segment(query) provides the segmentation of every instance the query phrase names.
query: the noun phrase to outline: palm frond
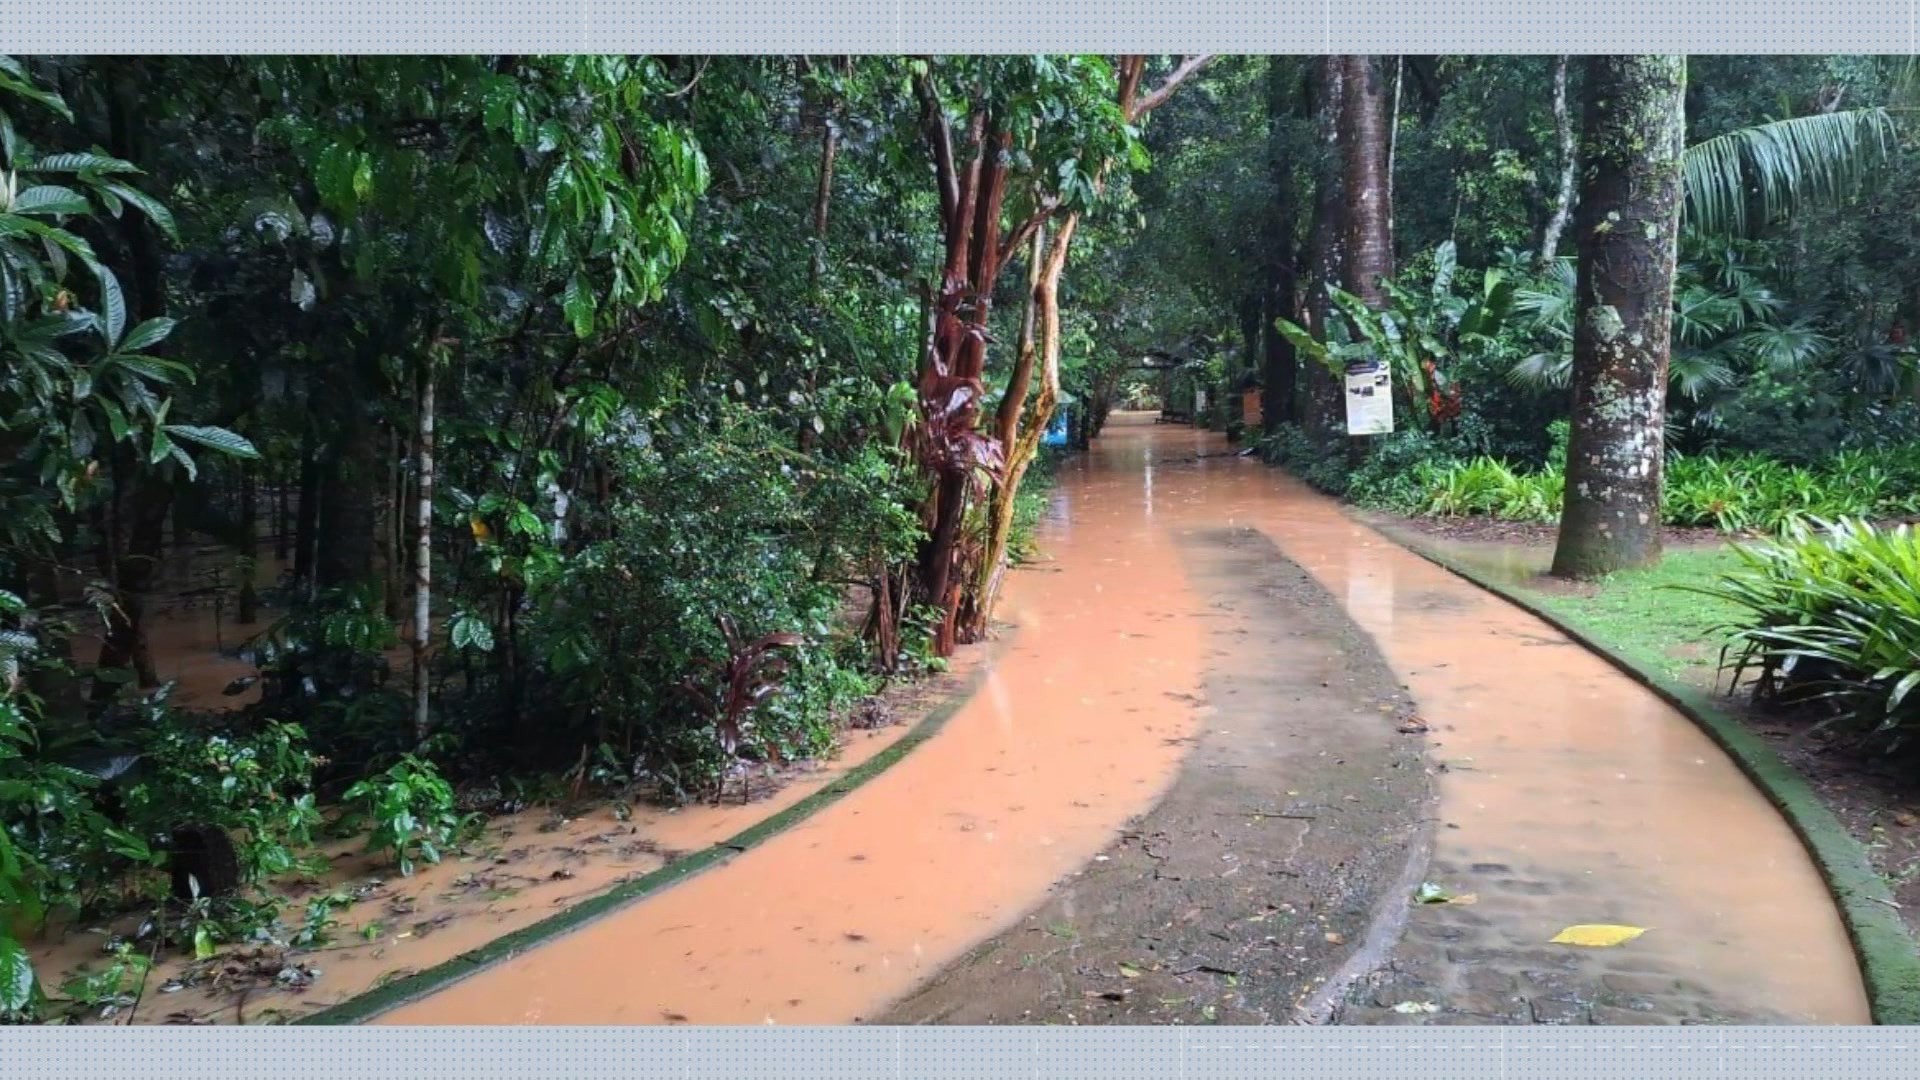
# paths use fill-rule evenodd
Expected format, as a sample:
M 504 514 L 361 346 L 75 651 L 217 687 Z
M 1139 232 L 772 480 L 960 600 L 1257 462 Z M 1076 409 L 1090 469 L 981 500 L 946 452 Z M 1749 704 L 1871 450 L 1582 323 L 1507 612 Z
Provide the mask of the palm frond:
M 1533 354 L 1514 364 L 1507 374 L 1508 383 L 1518 388 L 1532 390 L 1563 390 L 1570 386 L 1572 371 L 1572 358 L 1571 349 L 1557 352 L 1544 352 Z
M 1756 199 L 1766 222 L 1778 219 L 1809 203 L 1834 203 L 1853 193 L 1873 167 L 1887 159 L 1895 136 L 1893 117 L 1884 108 L 1871 107 L 1786 119 L 1732 131 L 1687 148 L 1683 156 L 1686 224 L 1692 229 L 1709 235 L 1744 234 L 1760 222 L 1750 221 L 1750 204 Z

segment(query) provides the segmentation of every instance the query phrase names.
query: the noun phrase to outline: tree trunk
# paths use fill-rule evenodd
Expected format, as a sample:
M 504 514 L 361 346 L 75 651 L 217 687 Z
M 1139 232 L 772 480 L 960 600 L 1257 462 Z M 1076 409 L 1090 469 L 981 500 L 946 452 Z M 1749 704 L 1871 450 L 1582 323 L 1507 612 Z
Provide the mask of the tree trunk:
M 1317 135 L 1323 149 L 1316 179 L 1316 197 L 1309 240 L 1308 264 L 1311 277 L 1305 308 L 1311 332 L 1320 340 L 1326 341 L 1331 304 L 1327 289 L 1341 282 L 1345 233 L 1343 214 L 1344 167 L 1340 156 L 1340 122 L 1345 66 L 1340 56 L 1318 57 L 1313 82 Z M 1303 425 L 1321 441 L 1330 441 L 1343 427 L 1341 416 L 1343 387 L 1338 377 L 1323 364 L 1315 363 L 1308 366 L 1307 393 L 1301 403 Z
M 1553 71 L 1553 112 L 1562 165 L 1554 209 L 1543 231 L 1537 263 L 1542 268 L 1551 265 L 1557 254 L 1562 235 L 1571 217 L 1574 201 L 1578 159 L 1574 132 L 1567 100 L 1567 85 L 1569 57 L 1563 55 L 1556 58 Z
M 984 554 L 976 572 L 975 599 L 967 616 L 967 632 L 977 640 L 987 632 L 993 606 L 1003 577 L 1019 484 L 1038 447 L 1038 437 L 1030 442 L 1022 437 L 1021 419 L 1031 387 L 1036 358 L 1036 314 L 1046 240 L 1044 227 L 1035 232 L 1029 255 L 1028 292 L 1013 369 L 995 417 L 994 434 L 1006 452 L 1006 470 L 1002 483 L 996 485 L 989 496 L 988 531 Z M 1050 423 L 1053 401 L 1035 402 L 1034 417 L 1027 425 Z
M 824 271 L 828 223 L 835 163 L 837 155 L 839 130 L 829 116 L 824 119 L 818 182 L 813 219 L 815 245 L 810 264 L 810 284 L 817 287 Z
M 1388 306 L 1383 281 L 1393 274 L 1392 207 L 1388 184 L 1388 121 L 1390 88 L 1384 72 L 1374 58 L 1366 56 L 1346 56 L 1342 98 L 1345 218 L 1344 287 L 1376 311 Z
M 429 730 L 429 690 L 427 653 L 430 644 L 431 558 L 435 400 L 432 361 L 430 356 L 421 358 L 416 378 L 417 423 L 416 438 L 417 503 L 415 525 L 413 634 L 411 652 L 415 731 L 417 739 L 425 741 Z
M 240 580 L 237 602 L 237 620 L 242 625 L 251 625 L 257 620 L 256 561 L 258 550 L 258 478 L 256 466 L 247 464 L 241 477 L 241 519 L 239 532 L 242 539 L 240 554 Z
M 1380 63 L 1370 56 L 1347 56 L 1342 100 L 1344 185 L 1346 238 L 1343 273 L 1344 287 L 1374 311 L 1385 309 L 1389 303 L 1384 283 L 1393 273 L 1392 209 L 1389 173 L 1391 88 Z M 1348 447 L 1350 465 L 1358 465 L 1365 455 L 1371 436 L 1350 437 Z M 1387 365 L 1391 358 L 1374 356 L 1375 361 Z
M 1267 92 L 1269 168 L 1274 195 L 1266 220 L 1264 277 L 1261 305 L 1262 359 L 1262 414 L 1264 431 L 1270 435 L 1296 419 L 1298 363 L 1293 346 L 1277 328 L 1278 319 L 1299 323 L 1297 252 L 1294 239 L 1297 201 L 1291 160 L 1281 152 L 1280 126 L 1287 114 L 1293 70 L 1276 56 L 1271 62 Z
M 379 545 L 383 563 L 384 611 L 389 620 L 397 621 L 403 611 L 405 566 L 404 522 L 406 505 L 402 486 L 404 446 L 397 427 L 389 426 L 387 444 L 387 472 L 382 502 L 385 512 L 379 535 Z
M 309 594 L 315 577 L 315 563 L 318 552 L 319 509 L 321 500 L 322 472 L 317 441 L 310 429 L 302 440 L 302 453 L 298 474 L 299 491 L 295 510 L 294 543 L 294 577 Z
M 289 557 L 289 548 L 291 528 L 289 500 L 290 477 L 283 475 L 274 477 L 276 483 L 274 495 L 274 549 L 276 561 L 284 565 Z
M 164 532 L 173 493 L 171 486 L 154 477 L 140 476 L 139 456 L 118 446 L 112 456 L 115 491 L 110 502 L 103 553 L 103 570 L 115 593 L 116 607 L 109 612 L 96 665 L 102 670 L 132 669 L 141 688 L 157 686 L 159 681 L 151 657 L 144 620 L 145 602 L 160 569 L 164 547 Z M 104 703 L 113 697 L 116 684 L 96 680 L 93 700 Z
M 1572 413 L 1565 500 L 1552 572 L 1564 577 L 1593 577 L 1659 560 L 1665 399 L 1668 376 L 1672 295 L 1682 191 L 1684 56 L 1603 56 L 1588 59 L 1581 156 L 1587 167 L 1574 224 L 1579 257 L 1572 383 Z
M 335 356 L 328 381 L 327 397 L 318 410 L 326 422 L 329 452 L 323 460 L 315 568 L 316 583 L 323 590 L 362 584 L 372 578 L 374 568 L 375 506 L 382 476 L 375 433 L 366 414 L 367 382 L 360 369 L 364 358 L 350 347 L 343 356 Z

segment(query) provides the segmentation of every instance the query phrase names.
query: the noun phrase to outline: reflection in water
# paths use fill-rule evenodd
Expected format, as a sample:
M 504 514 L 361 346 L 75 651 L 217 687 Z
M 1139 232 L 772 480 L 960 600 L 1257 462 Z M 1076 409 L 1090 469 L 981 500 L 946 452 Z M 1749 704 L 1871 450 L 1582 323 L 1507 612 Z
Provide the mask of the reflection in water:
M 1221 445 L 1218 436 L 1117 415 L 1092 453 L 1063 467 L 1058 506 L 1039 536 L 1052 565 L 1011 576 L 1004 614 L 1023 627 L 981 694 L 912 756 L 801 825 L 717 868 L 384 1018 L 394 1023 L 846 1022 L 871 1013 L 1035 905 L 1049 884 L 1090 858 L 1166 787 L 1197 719 L 1203 616 L 1171 546 L 1172 530 L 1233 524 L 1260 528 L 1345 604 L 1407 682 L 1432 728 L 1431 751 L 1444 764 L 1436 863 L 1493 878 L 1475 910 L 1517 947 L 1542 943 L 1570 923 L 1623 922 L 1653 928 L 1633 945 L 1635 963 L 1699 983 L 1720 1000 L 1773 1008 L 1811 1022 L 1865 1022 L 1865 995 L 1838 916 L 1810 861 L 1783 821 L 1705 736 L 1655 697 L 1541 623 L 1381 538 L 1286 476 L 1244 459 L 1190 460 Z

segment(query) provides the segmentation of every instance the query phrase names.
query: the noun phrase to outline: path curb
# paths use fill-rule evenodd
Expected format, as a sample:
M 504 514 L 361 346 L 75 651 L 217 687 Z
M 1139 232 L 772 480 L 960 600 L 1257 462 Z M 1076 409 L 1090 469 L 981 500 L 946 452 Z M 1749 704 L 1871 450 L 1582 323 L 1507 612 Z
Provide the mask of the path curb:
M 1874 1023 L 1881 1025 L 1920 1025 L 1920 952 L 1897 913 L 1887 882 L 1873 869 L 1861 844 L 1844 827 L 1797 772 L 1708 693 L 1661 674 L 1652 662 L 1629 650 L 1619 650 L 1594 640 L 1578 627 L 1501 582 L 1408 539 L 1387 534 L 1389 540 L 1539 618 L 1648 689 L 1699 726 L 1767 797 L 1800 839 L 1832 893 L 1860 966 Z
M 1007 629 L 947 698 L 894 743 L 818 791 L 725 840 L 564 909 L 540 921 L 507 934 L 443 962 L 290 1022 L 294 1025 L 355 1025 L 424 997 L 619 910 L 761 844 L 806 819 L 878 776 L 936 733 L 976 695 L 1016 631 Z

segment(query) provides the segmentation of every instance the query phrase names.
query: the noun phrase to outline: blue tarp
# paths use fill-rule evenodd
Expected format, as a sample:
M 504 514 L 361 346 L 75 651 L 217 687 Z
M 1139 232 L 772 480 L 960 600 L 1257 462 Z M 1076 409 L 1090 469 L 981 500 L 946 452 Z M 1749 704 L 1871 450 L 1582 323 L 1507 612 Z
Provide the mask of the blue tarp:
M 1043 444 L 1049 446 L 1065 446 L 1068 441 L 1068 417 L 1066 408 L 1057 411 L 1050 426 L 1043 437 Z

